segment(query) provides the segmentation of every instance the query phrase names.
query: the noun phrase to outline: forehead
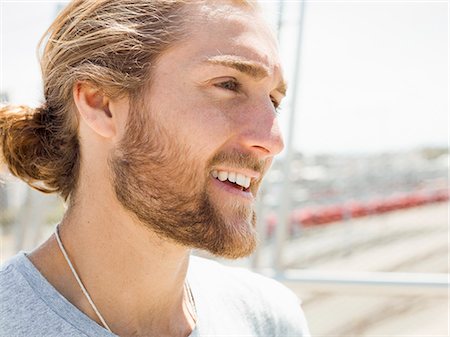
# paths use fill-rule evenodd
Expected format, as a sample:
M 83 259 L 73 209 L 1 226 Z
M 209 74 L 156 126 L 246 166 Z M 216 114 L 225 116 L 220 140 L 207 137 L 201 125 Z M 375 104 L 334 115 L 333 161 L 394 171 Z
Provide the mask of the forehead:
M 241 59 L 259 63 L 268 69 L 270 73 L 281 72 L 277 43 L 273 33 L 258 10 L 249 5 L 236 5 L 237 1 L 210 1 L 203 3 L 188 3 L 186 17 L 186 37 L 175 49 L 186 58 L 189 63 L 199 63 L 209 59 L 223 55 L 233 55 Z

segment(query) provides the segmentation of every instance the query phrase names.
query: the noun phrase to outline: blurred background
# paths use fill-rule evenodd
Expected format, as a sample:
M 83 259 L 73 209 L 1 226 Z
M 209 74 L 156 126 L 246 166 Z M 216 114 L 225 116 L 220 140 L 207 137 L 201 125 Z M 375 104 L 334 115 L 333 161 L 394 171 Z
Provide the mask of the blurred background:
M 302 301 L 312 334 L 318 336 L 449 336 L 448 273 L 449 269 L 448 182 L 449 175 L 448 58 L 449 6 L 447 1 L 264 1 L 262 6 L 279 39 L 285 74 L 290 86 L 279 117 L 285 137 L 286 149 L 275 162 L 265 181 L 257 207 L 261 247 L 248 259 L 222 262 L 253 269 L 278 279 L 293 289 Z M 42 102 L 41 78 L 36 53 L 37 42 L 61 8 L 66 4 L 62 1 L 2 1 L 0 5 L 0 98 L 2 102 L 39 106 Z M 1 263 L 20 250 L 30 250 L 49 235 L 64 212 L 64 206 L 58 198 L 33 191 L 9 175 L 5 168 L 0 168 L 0 175 L 4 183 L 0 185 Z

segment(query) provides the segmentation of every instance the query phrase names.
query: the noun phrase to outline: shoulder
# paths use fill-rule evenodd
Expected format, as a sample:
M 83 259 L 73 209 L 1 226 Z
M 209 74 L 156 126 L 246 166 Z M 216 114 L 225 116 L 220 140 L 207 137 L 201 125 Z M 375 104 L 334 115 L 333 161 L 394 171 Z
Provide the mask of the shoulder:
M 202 278 L 203 282 L 213 285 L 216 291 L 225 291 L 230 288 L 234 293 L 239 292 L 247 297 L 254 298 L 276 305 L 282 302 L 286 305 L 286 301 L 290 302 L 299 303 L 299 301 L 293 292 L 285 286 L 275 280 L 248 270 L 243 268 L 233 267 L 223 265 L 215 261 L 198 257 L 192 257 L 190 267 L 193 274 Z M 223 290 L 220 286 L 224 286 Z
M 26 258 L 23 253 L 19 253 L 19 254 L 13 257 L 4 263 L 0 268 L 0 296 L 3 302 L 15 297 L 16 294 L 20 294 L 26 289 L 28 284 L 20 271 L 23 263 L 22 259 Z
M 69 336 L 84 336 L 86 335 L 70 328 L 69 324 L 62 320 L 59 313 L 46 303 L 49 299 L 38 289 L 45 282 L 42 275 L 38 277 L 37 272 L 32 264 L 23 252 L 12 258 L 0 267 L 0 301 L 2 304 L 0 307 L 0 336 L 15 336 L 19 337 L 32 335 L 38 337 L 62 335 Z
M 217 262 L 197 257 L 191 258 L 192 271 L 201 277 L 201 282 L 204 288 L 209 288 L 212 295 L 227 299 L 227 305 L 232 305 L 236 311 L 246 315 L 250 317 L 260 325 L 263 325 L 276 336 L 308 336 L 309 334 L 303 312 L 300 305 L 300 301 L 296 295 L 289 289 L 278 281 L 250 271 L 242 268 L 225 266 Z
M 40 300 L 35 295 L 26 278 L 22 273 L 22 267 L 24 255 L 20 254 L 15 256 L 4 264 L 0 270 L 0 300 L 2 304 L 0 307 L 0 322 L 2 334 L 11 333 L 18 336 L 23 336 L 31 332 L 26 327 L 28 321 L 33 320 L 34 315 L 38 314 L 37 309 Z

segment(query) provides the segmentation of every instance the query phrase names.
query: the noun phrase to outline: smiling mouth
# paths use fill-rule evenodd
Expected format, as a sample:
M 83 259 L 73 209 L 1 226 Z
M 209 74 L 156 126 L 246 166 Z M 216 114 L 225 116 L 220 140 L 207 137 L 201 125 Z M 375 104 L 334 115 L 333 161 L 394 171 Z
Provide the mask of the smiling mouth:
M 214 170 L 211 174 L 214 178 L 229 186 L 245 192 L 249 191 L 249 189 L 251 182 L 251 178 L 240 173 L 238 173 L 230 171 L 220 171 Z

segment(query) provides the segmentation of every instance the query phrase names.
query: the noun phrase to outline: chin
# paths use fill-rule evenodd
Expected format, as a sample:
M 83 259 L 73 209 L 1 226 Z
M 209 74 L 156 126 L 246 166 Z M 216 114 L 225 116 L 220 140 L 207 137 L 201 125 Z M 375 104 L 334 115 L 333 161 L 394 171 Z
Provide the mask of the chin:
M 229 217 L 227 222 L 224 224 L 224 228 L 218 228 L 216 240 L 213 242 L 208 242 L 212 245 L 202 248 L 217 256 L 230 259 L 236 259 L 246 257 L 252 254 L 256 248 L 258 243 L 256 228 L 256 215 L 252 210 L 249 216 L 244 218 L 242 217 L 235 218 Z

